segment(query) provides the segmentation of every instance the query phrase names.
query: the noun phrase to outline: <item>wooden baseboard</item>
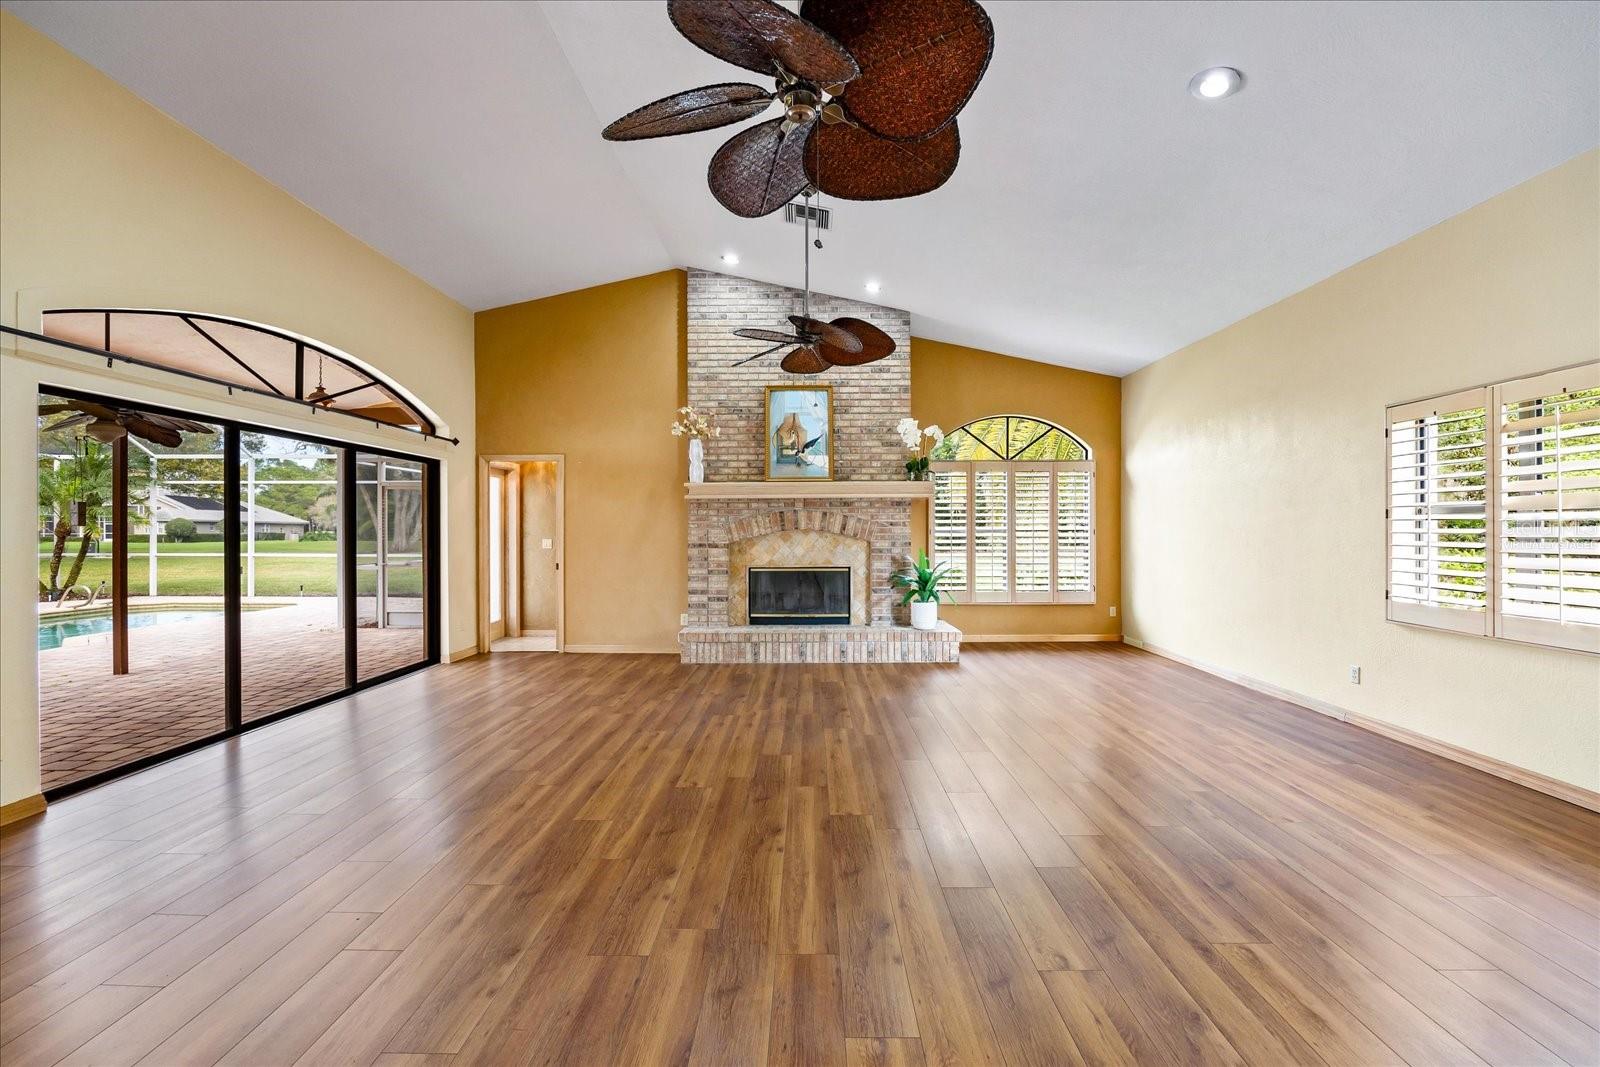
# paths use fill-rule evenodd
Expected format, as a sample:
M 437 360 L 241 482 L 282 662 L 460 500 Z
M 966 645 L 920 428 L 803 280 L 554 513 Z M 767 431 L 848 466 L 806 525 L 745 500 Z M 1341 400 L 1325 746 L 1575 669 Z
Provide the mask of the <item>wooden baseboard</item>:
M 1132 637 L 1124 637 L 1125 643 L 1253 690 L 1340 720 L 1406 745 L 1459 763 L 1592 811 L 1600 812 L 1600 793 L 1395 725 L 1235 672 L 1192 659 Z
M 1487 773 L 1593 811 L 1600 812 L 1600 792 L 1595 792 L 1483 754 L 1351 711 L 1345 717 L 1346 721 L 1356 726 L 1444 758 L 1470 766 Z
M 1118 643 L 1124 639 L 1119 634 L 975 634 L 963 631 L 962 644 L 1001 643 L 1069 643 L 1102 642 Z
M 676 643 L 669 645 L 641 644 L 577 644 L 567 643 L 562 650 L 566 653 L 621 654 L 680 654 L 680 649 Z
M 456 651 L 450 652 L 447 657 L 446 662 L 453 663 L 472 658 L 480 654 L 480 650 L 475 644 Z
M 45 812 L 47 804 L 41 793 L 0 806 L 0 827 Z
M 1348 720 L 1349 714 L 1346 709 L 1292 690 L 1286 689 L 1241 673 L 1190 658 L 1167 649 L 1126 635 L 1123 640 L 1127 644 L 1264 694 L 1340 720 Z

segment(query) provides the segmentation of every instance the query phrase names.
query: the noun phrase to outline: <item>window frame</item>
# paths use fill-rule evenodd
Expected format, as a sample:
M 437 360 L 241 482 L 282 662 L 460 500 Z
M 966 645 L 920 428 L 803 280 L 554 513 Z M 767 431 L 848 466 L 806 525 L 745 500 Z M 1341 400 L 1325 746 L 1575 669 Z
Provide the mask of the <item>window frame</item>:
M 1535 618 L 1506 612 L 1504 595 L 1505 561 L 1508 540 L 1502 512 L 1508 429 L 1516 424 L 1506 422 L 1507 405 L 1562 394 L 1600 389 L 1600 360 L 1588 362 L 1386 407 L 1384 428 L 1385 612 L 1388 622 L 1590 654 L 1600 654 L 1600 624 Z M 1485 606 L 1481 612 L 1395 600 L 1394 593 L 1394 545 L 1392 513 L 1395 507 L 1393 433 L 1394 423 L 1426 413 L 1481 407 L 1484 411 Z
M 964 573 L 967 588 L 949 595 L 957 605 L 1036 605 L 1040 604 L 1087 605 L 1097 603 L 1097 474 L 1093 458 L 1075 461 L 965 460 L 930 461 L 930 471 L 964 471 L 967 496 Z M 1016 587 L 1016 480 L 1012 472 L 1019 470 L 1045 470 L 1049 472 L 1048 528 L 1050 549 L 1047 591 L 1018 591 Z M 999 470 L 1007 473 L 1006 496 L 1006 590 L 979 591 L 976 587 L 976 508 L 977 476 L 980 470 Z M 1087 590 L 1063 590 L 1059 588 L 1059 476 L 1062 471 L 1082 471 L 1088 473 L 1089 559 Z M 936 500 L 929 501 L 928 542 L 931 560 L 935 565 L 947 558 L 937 552 L 936 525 Z M 1079 441 L 1071 432 L 1049 424 Z

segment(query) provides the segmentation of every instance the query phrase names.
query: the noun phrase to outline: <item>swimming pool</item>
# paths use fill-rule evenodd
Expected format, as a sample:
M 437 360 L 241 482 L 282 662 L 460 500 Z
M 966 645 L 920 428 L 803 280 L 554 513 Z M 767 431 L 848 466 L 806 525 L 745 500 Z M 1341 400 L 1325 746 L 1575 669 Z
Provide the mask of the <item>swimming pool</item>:
M 58 648 L 70 637 L 105 634 L 111 631 L 112 619 L 109 613 L 75 618 L 40 618 L 37 647 L 41 650 Z M 213 620 L 220 628 L 224 612 L 221 608 L 208 609 L 143 610 L 129 613 L 128 624 L 130 629 L 161 624 Z

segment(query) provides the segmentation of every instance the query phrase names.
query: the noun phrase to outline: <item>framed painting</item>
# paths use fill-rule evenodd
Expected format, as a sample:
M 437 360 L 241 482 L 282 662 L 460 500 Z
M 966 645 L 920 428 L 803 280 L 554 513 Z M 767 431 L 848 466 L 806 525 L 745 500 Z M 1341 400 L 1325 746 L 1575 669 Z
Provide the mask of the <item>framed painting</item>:
M 831 385 L 806 384 L 767 386 L 766 391 L 766 448 L 765 477 L 769 480 L 832 480 L 832 427 L 833 417 Z

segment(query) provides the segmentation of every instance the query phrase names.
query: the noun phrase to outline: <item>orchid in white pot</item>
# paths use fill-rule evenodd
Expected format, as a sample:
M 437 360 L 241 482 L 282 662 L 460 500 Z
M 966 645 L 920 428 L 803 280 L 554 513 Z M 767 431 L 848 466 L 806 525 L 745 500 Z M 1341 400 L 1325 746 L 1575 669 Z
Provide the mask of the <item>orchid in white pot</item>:
M 679 418 L 671 425 L 671 434 L 676 437 L 688 437 L 689 443 L 690 482 L 703 483 L 705 479 L 704 450 L 703 439 L 720 437 L 721 431 L 711 414 L 697 411 L 691 405 L 678 409 Z
M 905 466 L 908 480 L 927 480 L 930 461 L 929 454 L 943 443 L 945 435 L 937 424 L 921 429 L 916 419 L 908 416 L 899 420 L 894 429 L 909 454 Z M 933 442 L 924 452 L 926 440 Z

